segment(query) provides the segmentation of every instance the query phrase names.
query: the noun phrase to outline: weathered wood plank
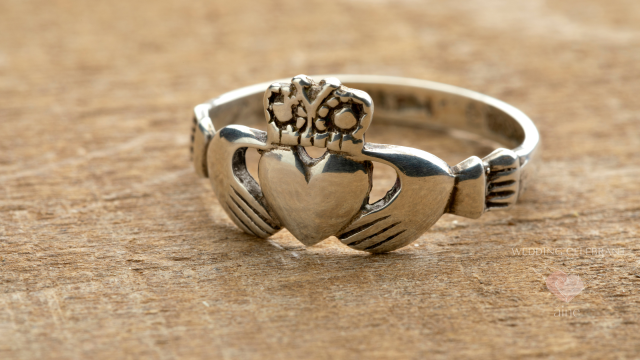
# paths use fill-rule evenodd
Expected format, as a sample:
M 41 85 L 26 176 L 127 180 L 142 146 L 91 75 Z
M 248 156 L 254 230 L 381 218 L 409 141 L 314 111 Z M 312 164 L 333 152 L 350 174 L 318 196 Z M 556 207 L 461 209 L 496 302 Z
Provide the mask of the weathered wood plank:
M 165 358 L 504 358 L 531 357 L 637 358 L 640 353 L 639 311 L 640 150 L 640 9 L 634 0 L 491 1 L 479 2 L 346 1 L 338 3 L 314 1 L 121 1 L 96 2 L 66 1 L 0 1 L 0 274 L 0 358 Z M 512 212 L 487 214 L 477 221 L 447 215 L 414 245 L 387 255 L 373 256 L 350 250 L 334 238 L 306 249 L 284 231 L 263 242 L 237 230 L 221 209 L 206 180 L 197 180 L 188 162 L 189 111 L 194 105 L 232 88 L 300 73 L 366 73 L 415 77 L 449 83 L 487 93 L 522 108 L 538 124 L 543 138 L 542 165 L 536 182 Z M 452 163 L 491 151 L 480 144 L 460 143 L 433 133 L 374 125 L 368 140 L 420 147 Z M 545 278 L 557 269 L 580 276 L 587 288 L 567 305 L 547 291 Z M 378 170 L 377 197 L 394 181 L 389 172 Z M 554 317 L 558 310 L 580 310 L 577 317 Z M 622 253 L 592 255 L 590 249 L 622 249 Z M 541 248 L 564 250 L 562 254 L 534 255 Z M 521 248 L 532 249 L 525 256 L 513 252 Z

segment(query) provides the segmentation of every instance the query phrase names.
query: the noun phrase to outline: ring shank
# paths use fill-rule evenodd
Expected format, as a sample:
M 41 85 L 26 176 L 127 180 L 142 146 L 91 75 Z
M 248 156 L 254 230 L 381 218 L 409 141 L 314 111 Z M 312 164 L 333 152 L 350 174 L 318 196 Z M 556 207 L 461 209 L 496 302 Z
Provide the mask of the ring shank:
M 367 92 L 372 97 L 374 104 L 374 123 L 393 123 L 419 127 L 426 126 L 450 128 L 469 132 L 500 143 L 513 149 L 519 158 L 522 175 L 520 185 L 524 188 L 533 168 L 529 163 L 534 159 L 539 143 L 539 133 L 533 122 L 524 113 L 512 106 L 494 98 L 472 91 L 449 85 L 429 81 L 396 77 L 361 75 L 328 75 L 324 76 L 311 76 L 317 81 L 329 77 L 337 77 L 345 86 Z M 195 108 L 192 154 L 196 171 L 199 175 L 207 177 L 206 160 L 206 147 L 216 130 L 230 124 L 264 121 L 264 112 L 262 102 L 264 92 L 273 81 L 239 89 L 227 93 Z

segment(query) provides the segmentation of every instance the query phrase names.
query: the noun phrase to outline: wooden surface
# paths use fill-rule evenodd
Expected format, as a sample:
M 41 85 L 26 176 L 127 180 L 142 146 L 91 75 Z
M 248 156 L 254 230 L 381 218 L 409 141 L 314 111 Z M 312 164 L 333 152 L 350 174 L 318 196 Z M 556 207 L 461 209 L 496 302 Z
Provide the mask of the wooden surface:
M 640 159 L 640 4 L 637 0 L 345 1 L 34 1 L 2 0 L 0 10 L 0 359 L 211 359 L 460 358 L 640 358 Z M 237 87 L 301 73 L 356 73 L 407 76 L 453 84 L 492 95 L 519 107 L 538 124 L 543 139 L 542 164 L 536 181 L 513 212 L 488 214 L 477 221 L 447 215 L 413 245 L 387 255 L 373 256 L 347 249 L 334 238 L 306 249 L 283 230 L 266 242 L 239 232 L 224 215 L 206 180 L 197 179 L 188 161 L 189 115 L 193 105 Z M 420 147 L 454 163 L 472 154 L 485 155 L 489 148 L 411 129 L 376 127 L 374 119 L 370 140 Z M 556 269 L 580 276 L 587 288 L 567 305 L 548 292 L 544 279 Z M 583 248 L 582 255 L 513 255 L 514 248 Z M 382 171 L 377 176 L 377 194 L 383 193 L 391 175 Z M 586 254 L 588 248 L 617 249 L 615 254 Z M 553 316 L 562 310 L 579 310 L 577 317 Z

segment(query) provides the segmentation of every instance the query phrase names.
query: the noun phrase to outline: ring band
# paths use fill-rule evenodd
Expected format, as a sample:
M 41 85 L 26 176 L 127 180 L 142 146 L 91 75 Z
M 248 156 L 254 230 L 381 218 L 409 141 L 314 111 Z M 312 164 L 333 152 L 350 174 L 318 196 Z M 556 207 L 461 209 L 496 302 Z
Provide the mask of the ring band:
M 197 175 L 209 178 L 221 205 L 232 221 L 245 232 L 265 239 L 285 226 L 298 240 L 309 247 L 332 235 L 351 248 L 376 253 L 395 250 L 416 240 L 445 213 L 476 219 L 487 211 L 511 209 L 524 190 L 534 170 L 533 162 L 539 142 L 539 133 L 532 121 L 521 111 L 499 100 L 465 89 L 428 81 L 394 77 L 355 75 L 313 76 L 298 75 L 292 79 L 254 85 L 226 93 L 208 102 L 195 107 L 192 134 L 192 159 Z M 499 148 L 482 159 L 473 156 L 452 167 L 434 155 L 414 148 L 365 142 L 365 133 L 374 118 L 374 103 L 376 122 L 423 126 L 445 127 L 470 132 L 513 148 Z M 370 205 L 371 177 L 375 162 L 391 166 L 397 173 L 397 182 L 382 199 Z M 245 154 L 248 148 L 256 148 L 261 155 L 258 169 L 259 185 L 246 168 Z M 234 123 L 256 121 L 266 117 L 267 132 Z M 309 146 L 327 148 L 325 154 L 315 160 L 303 148 Z

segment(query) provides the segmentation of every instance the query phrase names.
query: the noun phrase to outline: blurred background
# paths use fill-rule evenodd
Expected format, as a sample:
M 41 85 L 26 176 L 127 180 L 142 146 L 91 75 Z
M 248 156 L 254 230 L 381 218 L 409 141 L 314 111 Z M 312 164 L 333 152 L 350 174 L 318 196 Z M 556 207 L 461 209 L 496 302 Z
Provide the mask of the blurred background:
M 0 358 L 277 358 L 396 357 L 409 358 L 566 356 L 631 357 L 639 353 L 637 280 L 632 270 L 638 245 L 640 117 L 640 3 L 636 0 L 503 0 L 185 1 L 0 0 Z M 238 87 L 301 74 L 351 73 L 404 76 L 446 83 L 485 93 L 518 107 L 535 121 L 543 137 L 539 178 L 512 213 L 488 214 L 479 221 L 446 216 L 413 246 L 384 257 L 371 257 L 343 248 L 335 238 L 307 250 L 283 230 L 266 243 L 239 232 L 224 215 L 206 180 L 196 179 L 188 159 L 190 117 L 193 106 Z M 416 146 L 452 163 L 489 150 L 482 146 L 407 129 L 376 128 L 374 119 L 370 141 Z M 585 317 L 577 322 L 556 322 L 551 314 L 557 305 L 544 286 L 543 277 L 553 268 L 579 268 L 588 288 L 575 300 Z M 606 243 L 634 250 L 620 259 L 508 259 L 511 246 L 599 246 Z M 393 174 L 382 175 L 379 196 L 393 183 Z
M 3 167 L 25 159 L 26 153 L 15 154 L 17 148 L 34 151 L 43 140 L 52 146 L 49 157 L 62 158 L 70 151 L 90 151 L 115 137 L 119 141 L 159 125 L 172 127 L 180 135 L 185 125 L 179 122 L 193 105 L 237 87 L 298 74 L 350 73 L 394 75 L 433 80 L 477 90 L 516 105 L 539 124 L 548 152 L 558 151 L 562 145 L 563 156 L 602 156 L 594 142 L 625 152 L 638 143 L 638 129 L 632 117 L 637 81 L 624 81 L 638 76 L 638 45 L 637 2 L 633 0 L 597 1 L 448 1 L 410 1 L 363 0 L 306 2 L 266 1 L 262 2 L 166 1 L 148 2 L 18 1 L 1 1 L 1 51 L 0 55 L 2 130 L 7 136 L 2 143 Z M 602 138 L 600 129 L 616 126 L 617 138 Z M 96 137 L 75 149 L 65 145 L 87 136 Z M 30 137 L 20 136 L 37 122 L 37 129 Z M 611 111 L 621 107 L 628 108 L 613 118 Z M 51 129 L 66 129 L 53 138 Z M 82 130 L 89 123 L 92 131 Z

